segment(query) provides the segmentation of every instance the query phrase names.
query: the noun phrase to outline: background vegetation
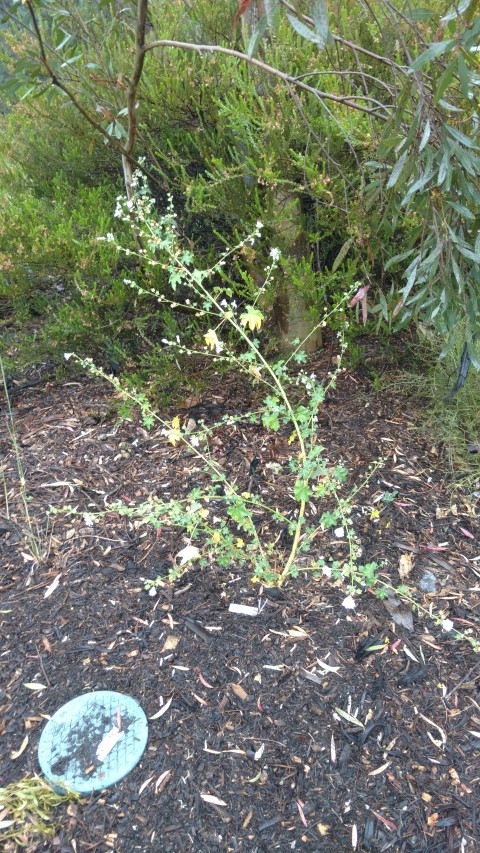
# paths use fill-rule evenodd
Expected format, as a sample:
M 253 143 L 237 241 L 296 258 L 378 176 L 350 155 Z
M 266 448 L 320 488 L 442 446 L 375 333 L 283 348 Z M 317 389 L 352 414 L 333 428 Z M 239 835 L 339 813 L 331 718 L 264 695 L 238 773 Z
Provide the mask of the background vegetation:
M 438 350 L 463 352 L 478 370 L 480 223 L 478 120 L 480 19 L 477 0 L 463 0 L 460 4 L 431 0 L 423 6 L 379 0 L 374 3 L 275 2 L 243 2 L 238 21 L 236 2 L 142 2 L 39 0 L 35 2 L 1 2 L 1 85 L 0 198 L 4 214 L 0 234 L 0 296 L 3 357 L 11 373 L 43 359 L 59 364 L 63 350 L 76 350 L 164 394 L 172 388 L 182 363 L 161 342 L 177 334 L 194 338 L 202 329 L 127 286 L 135 261 L 117 254 L 112 241 L 96 239 L 112 232 L 122 243 L 131 238 L 122 220 L 113 217 L 117 195 L 130 190 L 131 171 L 139 166 L 146 174 L 160 210 L 171 193 L 186 242 L 207 266 L 223 247 L 239 241 L 261 219 L 265 224 L 265 253 L 275 244 L 283 250 L 282 268 L 264 300 L 271 308 L 270 345 L 286 291 L 304 299 L 314 321 L 358 280 L 369 290 L 366 330 L 359 309 L 347 332 L 350 340 L 363 331 L 387 336 L 417 321 L 439 333 Z M 266 257 L 258 246 L 237 254 L 225 271 L 235 299 L 246 301 L 261 283 Z M 138 268 L 135 273 L 148 287 L 149 275 Z M 330 322 L 345 324 L 344 312 Z M 157 270 L 155 287 L 163 285 Z

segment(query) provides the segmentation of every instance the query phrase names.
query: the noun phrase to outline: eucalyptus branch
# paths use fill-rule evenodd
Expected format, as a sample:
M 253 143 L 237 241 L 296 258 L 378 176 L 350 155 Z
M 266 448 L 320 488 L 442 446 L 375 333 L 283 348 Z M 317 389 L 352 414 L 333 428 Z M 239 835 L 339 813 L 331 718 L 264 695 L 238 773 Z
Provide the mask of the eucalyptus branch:
M 348 199 L 346 186 L 347 181 L 351 190 L 355 189 L 353 183 L 346 179 L 344 171 L 340 165 L 335 161 L 319 136 L 314 130 L 309 121 L 303 109 L 299 99 L 291 87 L 288 86 L 289 92 L 292 99 L 299 114 L 311 135 L 315 140 L 319 146 L 327 160 L 332 164 L 343 181 L 345 196 L 345 208 L 344 212 L 348 215 Z M 358 158 L 353 145 L 347 135 L 343 128 L 341 130 L 348 144 L 353 157 L 359 166 Z M 329 116 L 335 120 L 330 111 L 326 110 Z M 302 75 L 303 78 L 308 75 Z
M 145 55 L 144 49 L 148 0 L 138 0 L 137 11 L 137 20 L 135 40 L 136 42 L 134 65 L 127 91 L 127 104 L 129 125 L 128 130 L 127 142 L 122 153 L 125 158 L 128 158 L 132 151 L 134 146 L 137 126 L 136 107 L 136 102 L 137 88 L 140 81 L 144 63 Z
M 408 66 L 401 65 L 395 62 L 388 57 L 375 53 L 357 44 L 332 33 L 332 37 L 335 42 L 357 52 L 369 57 L 386 65 L 392 68 L 408 77 Z M 282 6 L 297 15 L 299 11 L 286 0 L 279 0 Z M 301 14 L 302 20 L 313 26 L 313 19 L 307 15 Z
M 32 0 L 25 0 L 32 22 L 33 31 L 38 44 L 41 64 L 52 84 L 62 91 L 69 99 L 74 107 L 94 130 L 98 133 L 121 155 L 123 163 L 128 163 L 128 169 L 124 169 L 126 192 L 131 198 L 131 180 L 133 168 L 140 170 L 149 180 L 156 184 L 160 183 L 157 177 L 146 168 L 145 164 L 136 159 L 132 154 L 136 128 L 136 110 L 135 101 L 136 91 L 141 75 L 144 59 L 144 46 L 146 15 L 148 0 L 138 0 L 138 11 L 136 40 L 137 48 L 133 71 L 128 88 L 127 99 L 129 126 L 128 138 L 126 146 L 106 131 L 102 125 L 81 103 L 72 89 L 56 74 L 47 57 L 47 48 L 44 42 L 39 23 L 34 9 Z
M 125 187 L 128 199 L 132 200 L 134 195 L 133 180 L 133 167 L 132 152 L 135 144 L 137 124 L 137 106 L 136 102 L 137 90 L 143 68 L 145 55 L 144 50 L 147 8 L 149 0 L 138 0 L 135 38 L 136 46 L 133 70 L 129 82 L 127 90 L 127 107 L 128 125 L 127 142 L 121 153 Z M 133 232 L 136 244 L 139 250 L 143 251 L 143 245 L 139 231 L 132 218 Z
M 39 47 L 40 55 L 40 61 L 52 83 L 54 85 L 66 94 L 74 106 L 87 122 L 108 141 L 109 144 L 122 154 L 122 145 L 104 129 L 100 123 L 90 115 L 90 114 L 77 99 L 74 93 L 55 73 L 48 60 L 43 40 L 35 12 L 33 8 L 32 0 L 26 0 L 26 4 L 31 16 L 34 29 Z
M 314 95 L 321 101 L 330 101 L 369 115 L 377 117 L 385 121 L 390 117 L 387 107 L 375 98 L 362 95 L 343 96 L 323 91 L 304 83 L 300 79 L 278 69 L 261 60 L 240 51 L 216 45 L 205 45 L 173 40 L 157 40 L 146 44 L 144 48 L 145 52 L 162 47 L 196 51 L 201 55 L 205 53 L 217 53 L 239 59 L 258 68 L 290 85 Z M 375 106 L 365 106 L 361 101 L 370 103 Z

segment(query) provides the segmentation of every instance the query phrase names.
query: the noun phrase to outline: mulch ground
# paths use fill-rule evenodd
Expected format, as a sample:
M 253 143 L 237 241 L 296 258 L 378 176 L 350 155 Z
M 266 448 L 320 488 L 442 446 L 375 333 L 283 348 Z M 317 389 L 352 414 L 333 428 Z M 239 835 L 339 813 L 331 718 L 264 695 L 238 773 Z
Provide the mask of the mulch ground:
M 187 543 L 181 531 L 155 530 L 111 514 L 90 524 L 88 516 L 120 498 L 134 505 L 152 494 L 184 494 L 203 478 L 187 451 L 168 445 L 158 429 L 147 432 L 136 420 L 115 426 L 109 386 L 85 379 L 34 385 L 13 396 L 16 435 L 24 468 L 31 515 L 49 549 L 49 557 L 40 565 L 29 559 L 15 456 L 4 419 L 0 447 L 5 489 L 0 489 L 0 786 L 38 772 L 37 746 L 46 718 L 72 698 L 87 691 L 111 689 L 136 697 L 150 719 L 147 749 L 134 770 L 115 786 L 56 812 L 56 838 L 29 846 L 31 850 L 196 853 L 215 851 L 426 851 L 438 853 L 479 850 L 480 660 L 468 643 L 455 640 L 423 612 L 414 612 L 377 599 L 366 589 L 354 611 L 344 609 L 345 587 L 304 573 L 288 583 L 279 595 L 250 584 L 247 572 L 231 567 L 190 568 L 174 586 L 166 582 L 154 598 L 144 590 L 144 579 L 166 576 L 176 555 Z M 399 585 L 399 559 L 419 602 L 453 621 L 456 628 L 479 638 L 480 534 L 475 497 L 450 494 L 439 449 L 420 437 L 416 424 L 416 402 L 396 399 L 387 392 L 373 394 L 363 373 L 346 372 L 319 414 L 319 436 L 332 462 L 345 462 L 355 485 L 379 456 L 386 460 L 354 502 L 353 517 L 367 560 L 377 560 L 384 577 Z M 288 434 L 267 435 L 246 420 L 218 430 L 215 447 L 229 476 L 262 493 L 286 512 L 293 507 L 287 470 Z M 243 380 L 212 376 L 210 388 L 199 401 L 186 400 L 180 415 L 208 420 L 249 410 L 252 390 Z M 330 530 L 318 539 L 319 552 L 338 557 L 344 544 Z M 47 507 L 75 506 L 77 515 L 53 515 L 46 531 Z M 259 605 L 254 617 L 231 612 L 229 604 Z M 329 366 L 323 354 L 311 365 L 321 373 Z M 29 690 L 31 683 L 45 684 L 45 690 Z

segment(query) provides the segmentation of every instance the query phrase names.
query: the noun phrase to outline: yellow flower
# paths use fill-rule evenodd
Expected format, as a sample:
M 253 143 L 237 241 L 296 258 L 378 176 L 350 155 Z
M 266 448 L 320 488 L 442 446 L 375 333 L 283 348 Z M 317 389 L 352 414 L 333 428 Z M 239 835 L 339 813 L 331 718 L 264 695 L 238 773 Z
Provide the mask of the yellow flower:
M 216 353 L 220 353 L 224 347 L 224 344 L 219 340 L 215 330 L 210 329 L 204 336 L 205 341 L 207 345 L 213 352 L 214 349 Z
M 179 416 L 175 416 L 172 422 L 172 426 L 167 435 L 168 441 L 175 446 L 181 439 L 182 435 L 180 427 L 180 421 Z

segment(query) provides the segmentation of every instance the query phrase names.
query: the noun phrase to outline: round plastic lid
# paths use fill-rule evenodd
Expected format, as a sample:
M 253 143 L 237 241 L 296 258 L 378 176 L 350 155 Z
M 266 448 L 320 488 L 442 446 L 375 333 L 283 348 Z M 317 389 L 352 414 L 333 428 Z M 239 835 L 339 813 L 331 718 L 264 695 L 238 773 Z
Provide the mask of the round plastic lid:
M 138 702 L 131 697 L 112 691 L 94 691 L 73 699 L 60 708 L 48 722 L 41 735 L 38 752 L 40 766 L 45 777 L 56 786 L 69 788 L 81 794 L 86 794 L 109 787 L 125 777 L 137 764 L 145 750 L 148 734 L 148 725 L 146 717 Z

